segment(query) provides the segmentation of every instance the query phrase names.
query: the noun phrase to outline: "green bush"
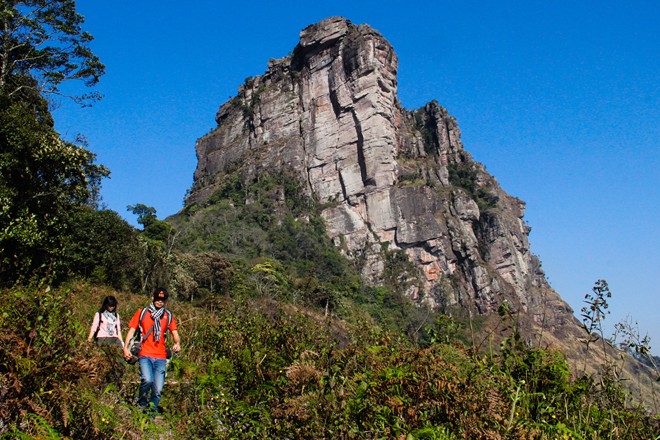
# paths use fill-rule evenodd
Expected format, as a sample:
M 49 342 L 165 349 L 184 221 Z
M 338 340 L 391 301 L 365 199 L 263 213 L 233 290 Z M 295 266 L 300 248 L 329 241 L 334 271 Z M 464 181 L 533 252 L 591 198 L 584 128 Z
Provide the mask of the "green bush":
M 74 221 L 70 233 L 66 235 L 63 259 L 71 275 L 90 279 L 100 284 L 105 284 L 120 290 L 126 290 L 139 287 L 139 280 L 135 275 L 139 270 L 142 260 L 141 251 L 137 231 L 124 220 L 116 212 L 109 210 L 96 210 L 89 208 L 82 208 L 74 213 Z
M 0 335 L 0 370 L 3 393 L 3 403 L 0 407 L 0 419 L 5 430 L 15 434 L 22 433 L 35 438 L 42 436 L 57 437 L 55 434 L 76 438 L 104 438 L 102 427 L 94 422 L 96 415 L 91 411 L 90 403 L 85 396 L 92 396 L 95 401 L 100 393 L 99 384 L 118 383 L 123 367 L 118 361 L 118 351 L 110 349 L 92 354 L 81 348 L 81 324 L 74 319 L 72 311 L 75 307 L 75 299 L 68 287 L 56 290 L 41 287 L 0 290 L 0 326 L 4 329 Z

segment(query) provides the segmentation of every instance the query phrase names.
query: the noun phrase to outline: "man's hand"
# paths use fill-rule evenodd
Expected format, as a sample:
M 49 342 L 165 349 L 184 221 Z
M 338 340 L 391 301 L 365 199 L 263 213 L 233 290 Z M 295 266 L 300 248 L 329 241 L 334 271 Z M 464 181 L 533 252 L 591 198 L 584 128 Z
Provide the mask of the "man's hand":
M 178 353 L 181 349 L 180 344 L 180 340 L 181 340 L 179 335 L 178 330 L 173 330 L 171 331 L 173 338 L 174 344 L 172 347 L 172 351 Z
M 125 360 L 127 361 L 131 360 L 132 356 L 131 351 L 130 353 L 129 346 L 130 342 L 134 335 L 136 331 L 137 330 L 133 328 L 129 328 L 129 330 L 127 334 L 125 339 L 125 343 L 123 348 L 124 356 Z

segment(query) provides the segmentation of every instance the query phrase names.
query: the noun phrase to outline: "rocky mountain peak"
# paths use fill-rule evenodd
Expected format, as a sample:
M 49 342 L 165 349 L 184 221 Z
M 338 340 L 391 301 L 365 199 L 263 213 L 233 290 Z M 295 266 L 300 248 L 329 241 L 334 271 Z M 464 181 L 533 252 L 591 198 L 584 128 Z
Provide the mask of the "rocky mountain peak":
M 505 193 L 492 175 L 464 149 L 457 121 L 435 101 L 413 111 L 403 108 L 397 98 L 397 56 L 388 41 L 368 25 L 357 26 L 342 17 L 331 17 L 304 29 L 291 56 L 271 61 L 264 75 L 247 79 L 236 96 L 221 106 L 216 118 L 218 127 L 196 142 L 198 163 L 187 205 L 202 203 L 222 184 L 225 178 L 240 169 L 244 176 L 256 176 L 266 171 L 285 170 L 298 177 L 308 195 L 320 204 L 329 236 L 347 257 L 359 265 L 364 282 L 376 285 L 383 279 L 391 254 L 403 255 L 412 268 L 398 274 L 399 285 L 414 301 L 454 313 L 489 315 L 505 302 L 523 317 L 530 331 L 555 341 L 579 330 L 571 309 L 547 283 L 538 258 L 531 253 L 528 237 L 531 228 L 523 221 L 525 203 Z

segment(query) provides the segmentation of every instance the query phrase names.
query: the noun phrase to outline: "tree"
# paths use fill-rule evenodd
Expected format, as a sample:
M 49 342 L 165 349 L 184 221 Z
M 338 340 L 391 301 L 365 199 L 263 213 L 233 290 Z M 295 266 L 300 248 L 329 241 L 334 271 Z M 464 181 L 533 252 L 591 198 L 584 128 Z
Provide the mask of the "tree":
M 156 217 L 157 210 L 153 207 L 138 203 L 138 204 L 128 206 L 127 210 L 138 216 L 137 222 L 143 226 L 143 237 L 153 240 L 161 242 L 166 246 L 168 257 L 171 252 L 177 234 L 171 224 L 166 221 L 160 220 Z
M 95 155 L 81 146 L 61 140 L 58 133 L 47 123 L 39 119 L 33 105 L 20 101 L 7 104 L 6 96 L 0 96 L 0 284 L 7 284 L 36 274 L 55 276 L 63 249 L 63 242 L 70 229 L 74 208 L 81 206 L 96 206 L 101 179 L 110 174 L 106 167 L 94 163 Z
M 81 80 L 88 88 L 96 85 L 106 68 L 88 47 L 93 38 L 90 34 L 81 29 L 85 18 L 77 12 L 74 0 L 0 0 L 0 94 L 14 97 L 26 89 L 30 89 L 42 95 L 57 95 L 66 96 L 83 105 L 101 99 L 97 92 L 75 96 L 68 96 L 61 92 L 60 85 L 66 81 Z
M 109 176 L 108 168 L 94 163 L 95 155 L 87 149 L 84 141 L 65 142 L 55 130 L 46 96 L 63 95 L 59 88 L 64 81 L 81 80 L 87 86 L 94 86 L 104 72 L 104 67 L 87 46 L 93 37 L 80 29 L 84 18 L 76 12 L 74 0 L 32 0 L 28 1 L 0 0 L 0 284 L 9 284 L 29 278 L 47 276 L 52 280 L 64 275 L 62 268 L 64 245 L 74 220 L 72 213 L 81 206 L 97 206 L 101 178 Z M 92 94 L 69 97 L 84 105 L 99 98 L 99 94 Z
M 213 252 L 204 252 L 193 256 L 191 265 L 196 281 L 200 287 L 208 288 L 209 291 L 223 293 L 228 288 L 230 279 L 232 275 L 232 266 L 228 259 L 220 254 Z
M 158 219 L 156 215 L 157 211 L 154 207 L 152 207 L 139 203 L 138 204 L 132 205 L 127 206 L 127 210 L 137 216 L 137 220 L 138 224 L 142 225 L 146 229 L 150 225 Z
M 144 292 L 148 292 L 157 287 L 169 288 L 172 269 L 172 260 L 169 256 L 163 243 L 158 241 L 146 238 L 142 235 L 138 235 L 138 239 L 140 250 L 138 274 L 140 281 L 140 290 Z
M 229 260 L 220 254 L 213 252 L 204 252 L 197 254 L 191 254 L 185 253 L 177 254 L 177 263 L 174 269 L 172 284 L 179 298 L 189 300 L 198 299 L 210 293 L 226 293 L 229 287 L 232 278 L 234 274 L 234 270 Z
M 138 276 L 142 263 L 142 252 L 137 231 L 114 211 L 102 209 L 97 210 L 84 206 L 76 211 L 72 227 L 65 244 L 65 255 L 66 267 L 71 274 L 79 275 L 114 287 L 120 290 L 136 289 L 140 287 L 140 280 Z

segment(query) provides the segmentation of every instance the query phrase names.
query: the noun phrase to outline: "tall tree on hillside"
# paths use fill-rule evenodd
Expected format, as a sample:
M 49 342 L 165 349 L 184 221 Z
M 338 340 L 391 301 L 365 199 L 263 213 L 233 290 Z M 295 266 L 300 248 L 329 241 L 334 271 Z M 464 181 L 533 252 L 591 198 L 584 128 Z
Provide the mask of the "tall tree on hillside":
M 52 278 L 67 271 L 60 269 L 65 238 L 69 232 L 75 210 L 82 206 L 94 206 L 97 200 L 101 179 L 109 175 L 109 171 L 101 165 L 95 164 L 95 155 L 87 149 L 84 142 L 65 142 L 55 130 L 46 97 L 61 94 L 59 86 L 66 80 L 81 80 L 87 86 L 96 85 L 105 68 L 87 47 L 92 37 L 80 28 L 84 18 L 76 12 L 74 0 L 46 0 L 24 1 L 0 0 L 0 284 L 9 284 L 36 276 L 48 276 Z M 96 93 L 69 97 L 86 105 L 99 97 Z
M 60 86 L 63 82 L 71 80 L 82 80 L 87 87 L 95 86 L 106 68 L 91 51 L 88 44 L 94 39 L 90 34 L 82 30 L 83 16 L 77 13 L 74 0 L 0 0 L 0 93 L 13 97 L 26 89 L 35 91 L 42 95 L 62 95 Z M 89 103 L 100 98 L 99 93 L 93 93 L 69 97 L 82 104 Z
M 8 105 L 4 101 L 0 105 L 0 285 L 34 276 L 54 275 L 58 272 L 64 238 L 68 234 L 75 210 L 81 206 L 95 206 L 101 179 L 110 173 L 105 167 L 94 163 L 95 155 L 81 146 L 63 141 L 50 125 L 39 120 L 33 108 L 25 102 L 16 102 Z

